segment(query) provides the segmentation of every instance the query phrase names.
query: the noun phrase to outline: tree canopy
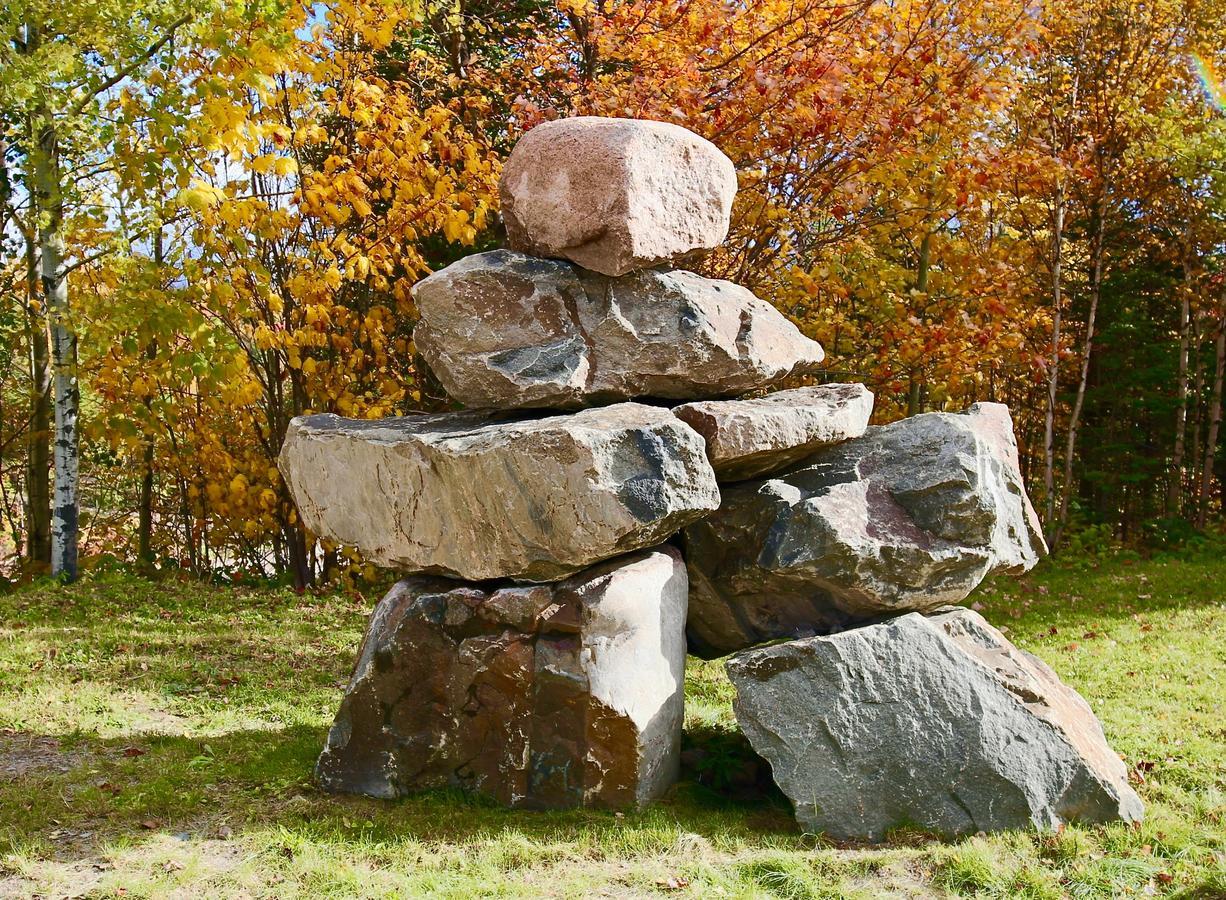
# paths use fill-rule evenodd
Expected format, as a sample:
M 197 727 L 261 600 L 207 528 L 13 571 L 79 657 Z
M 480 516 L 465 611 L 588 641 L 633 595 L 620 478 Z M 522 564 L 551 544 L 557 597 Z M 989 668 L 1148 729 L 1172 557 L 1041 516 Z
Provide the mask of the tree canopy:
M 290 417 L 320 410 L 370 418 L 449 407 L 414 348 L 411 285 L 429 271 L 502 240 L 496 187 L 502 161 L 520 133 L 547 119 L 581 113 L 675 121 L 711 139 L 735 161 L 740 187 L 728 242 L 701 266 L 753 288 L 827 347 L 829 381 L 865 381 L 877 394 L 877 421 L 991 399 L 1011 404 L 1030 490 L 1056 544 L 1090 528 L 1127 540 L 1170 540 L 1221 518 L 1226 468 L 1220 425 L 1226 349 L 1225 91 L 1215 74 L 1226 62 L 1226 6 L 1219 0 L 1061 0 L 1032 7 L 998 0 L 463 0 L 210 3 L 24 1 L 6 6 L 0 60 L 0 479 L 7 572 L 68 571 L 66 520 L 79 507 L 83 560 L 111 557 L 236 577 L 291 573 L 298 584 L 364 572 L 364 561 L 344 547 L 323 546 L 301 526 L 274 464 Z

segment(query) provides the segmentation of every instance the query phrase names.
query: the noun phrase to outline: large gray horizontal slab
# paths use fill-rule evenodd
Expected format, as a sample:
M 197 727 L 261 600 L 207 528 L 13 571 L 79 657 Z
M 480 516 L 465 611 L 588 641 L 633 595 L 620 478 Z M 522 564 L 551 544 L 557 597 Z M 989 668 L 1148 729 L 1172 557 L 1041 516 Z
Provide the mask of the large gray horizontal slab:
M 822 448 L 862 435 L 867 427 L 873 406 L 873 395 L 863 384 L 829 384 L 772 393 L 759 398 L 692 402 L 675 407 L 672 412 L 702 435 L 706 442 L 707 454 L 720 481 L 734 481 L 760 477 L 798 462 Z
M 737 180 L 733 163 L 710 142 L 679 126 L 655 121 L 594 117 L 575 117 L 540 124 L 520 138 L 506 162 L 500 182 L 501 205 L 510 246 L 536 256 L 567 258 L 588 269 L 613 276 L 677 260 L 695 252 L 716 248 L 726 237 Z
M 418 576 L 398 583 L 380 603 L 370 621 L 354 673 L 316 769 L 321 784 L 327 790 L 391 798 L 426 788 L 457 787 L 485 794 L 505 805 L 518 807 L 637 806 L 659 796 L 677 779 L 683 711 L 685 645 L 686 573 L 677 551 L 667 547 L 611 560 L 557 584 L 489 586 Z
M 769 761 L 776 782 L 792 801 L 803 828 L 842 839 L 880 840 L 891 827 L 913 825 L 950 835 L 1017 828 L 1056 828 L 1066 822 L 1140 821 L 1144 805 L 1128 785 L 1125 765 L 1111 749 L 1088 704 L 1041 661 L 1015 647 L 976 613 L 957 608 L 926 617 L 914 614 L 826 637 L 815 637 L 746 651 L 728 659 L 727 671 L 738 693 L 733 705 L 739 723 L 756 751 Z
M 440 574 L 475 580 L 503 577 L 544 581 L 559 579 L 606 558 L 658 544 L 685 525 L 718 506 L 719 492 L 700 436 L 665 409 L 630 403 L 517 422 L 473 413 L 427 415 L 372 421 L 342 419 L 332 415 L 301 416 L 291 422 L 278 463 L 306 526 L 317 535 L 358 548 L 370 562 L 406 573 Z
M 640 397 L 687 399 L 733 395 L 769 387 L 791 374 L 815 371 L 824 356 L 821 346 L 806 337 L 774 307 L 731 282 L 707 279 L 682 270 L 649 270 L 614 279 L 581 270 L 566 262 L 539 259 L 504 250 L 471 255 L 420 281 L 413 290 L 420 317 L 414 342 L 450 396 L 471 407 L 573 407 Z
M 874 618 L 961 602 L 992 570 L 1024 571 L 1047 552 L 1035 513 L 1024 491 L 1009 411 L 1001 404 L 977 404 L 964 414 L 928 413 L 867 430 L 863 436 L 823 449 L 789 471 L 766 479 L 724 487 L 720 511 L 685 529 L 685 542 L 691 582 L 690 633 L 692 653 L 722 655 L 769 639 L 820 634 Z

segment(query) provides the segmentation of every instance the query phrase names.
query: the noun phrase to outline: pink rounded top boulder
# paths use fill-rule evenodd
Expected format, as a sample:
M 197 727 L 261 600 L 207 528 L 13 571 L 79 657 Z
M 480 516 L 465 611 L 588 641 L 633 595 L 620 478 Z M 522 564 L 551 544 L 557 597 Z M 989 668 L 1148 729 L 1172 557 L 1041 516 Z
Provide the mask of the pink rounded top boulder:
M 679 126 L 656 121 L 594 117 L 572 117 L 538 125 L 522 137 L 507 160 L 499 187 L 510 247 L 530 255 L 565 258 L 598 273 L 617 277 L 635 270 L 678 261 L 694 253 L 711 250 L 725 239 L 737 183 L 734 165 L 713 143 Z

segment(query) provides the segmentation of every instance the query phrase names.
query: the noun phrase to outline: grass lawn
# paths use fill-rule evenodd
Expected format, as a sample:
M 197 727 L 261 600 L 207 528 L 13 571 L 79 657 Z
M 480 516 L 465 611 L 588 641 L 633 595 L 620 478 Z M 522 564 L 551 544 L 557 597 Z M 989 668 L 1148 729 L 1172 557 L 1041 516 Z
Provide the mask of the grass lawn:
M 971 599 L 1019 645 L 1040 655 L 1092 703 L 1114 748 L 1125 756 L 1149 811 L 1144 827 L 1071 827 L 1059 833 L 1018 832 L 944 842 L 918 833 L 900 833 L 885 847 L 845 846 L 800 833 L 780 796 L 764 789 L 730 796 L 688 780 L 664 803 L 641 812 L 512 813 L 455 794 L 437 793 L 393 803 L 327 796 L 312 787 L 311 769 L 347 677 L 373 596 L 364 599 L 93 575 L 69 588 L 34 585 L 0 599 L 0 896 L 587 896 L 868 897 L 891 896 L 1100 897 L 1143 895 L 1226 898 L 1226 543 L 1180 556 L 1140 560 L 1123 555 L 1045 565 L 1023 580 L 996 580 Z M 727 747 L 719 732 L 732 726 L 730 688 L 718 663 L 691 663 L 686 728 L 709 747 Z

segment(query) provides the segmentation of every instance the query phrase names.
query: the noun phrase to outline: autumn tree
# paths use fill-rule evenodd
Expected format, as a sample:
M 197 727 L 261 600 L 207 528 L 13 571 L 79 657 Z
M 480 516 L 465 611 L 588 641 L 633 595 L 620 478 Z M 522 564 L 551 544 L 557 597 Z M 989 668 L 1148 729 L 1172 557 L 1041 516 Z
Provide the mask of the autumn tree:
M 110 93 L 128 80 L 138 80 L 158 63 L 160 54 L 196 13 L 172 3 L 137 7 L 127 3 L 47 4 L 36 2 L 7 4 L 1 25 L 8 38 L 0 52 L 0 115 L 3 119 L 6 143 L 15 149 L 16 175 L 35 229 L 41 284 L 41 306 L 45 308 L 50 339 L 49 357 L 54 414 L 51 572 L 70 579 L 76 577 L 79 509 L 78 460 L 79 385 L 77 379 L 77 343 L 69 292 L 71 272 L 89 259 L 70 251 L 70 229 L 75 207 L 91 199 L 86 195 L 96 169 L 109 165 L 103 109 Z M 31 507 L 37 506 L 38 475 L 33 472 Z
M 290 417 L 320 410 L 376 418 L 415 408 L 423 399 L 413 360 L 411 284 L 431 269 L 426 256 L 449 245 L 471 245 L 490 224 L 497 168 L 487 147 L 466 130 L 441 60 L 423 51 L 425 12 L 398 3 L 336 3 L 312 27 L 301 8 L 291 42 L 273 43 L 251 34 L 246 50 L 226 74 L 228 89 L 201 95 L 197 120 L 176 133 L 198 149 L 193 176 L 174 191 L 174 211 L 187 225 L 181 244 L 159 263 L 179 267 L 183 289 L 155 285 L 144 302 L 186 304 L 191 314 L 166 320 L 191 329 L 193 343 L 210 347 L 214 365 L 199 375 L 184 368 L 182 336 L 147 334 L 135 322 L 99 366 L 104 393 L 119 419 L 133 396 L 143 403 L 125 452 L 146 452 L 154 416 L 160 443 L 173 442 L 174 472 L 191 510 L 190 542 L 206 560 L 210 546 L 257 569 L 290 570 L 300 586 L 311 582 L 324 560 L 299 522 L 275 465 Z M 187 59 L 172 78 L 190 83 L 217 70 L 211 58 Z M 121 374 L 138 365 L 144 373 L 129 390 Z

